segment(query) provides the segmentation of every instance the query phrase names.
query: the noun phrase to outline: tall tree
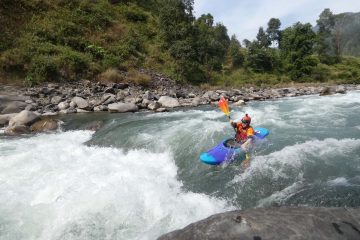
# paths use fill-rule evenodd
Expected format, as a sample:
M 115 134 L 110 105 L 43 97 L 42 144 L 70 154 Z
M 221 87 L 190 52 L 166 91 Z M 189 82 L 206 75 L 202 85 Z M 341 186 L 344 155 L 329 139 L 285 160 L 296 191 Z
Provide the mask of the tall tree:
M 246 39 L 243 40 L 243 46 L 244 44 L 245 48 L 248 48 L 250 46 L 251 42 L 250 40 Z
M 278 47 L 280 41 L 281 33 L 280 29 L 281 23 L 279 19 L 275 18 L 271 18 L 268 23 L 268 27 L 266 31 L 266 32 L 268 35 L 269 40 L 271 41 L 271 45 L 274 47 Z
M 264 27 L 260 27 L 258 33 L 256 37 L 258 44 L 259 48 L 260 47 L 268 48 L 269 47 L 271 43 L 269 38 L 267 34 L 265 32 L 263 28 Z
M 228 50 L 228 57 L 232 68 L 237 68 L 241 66 L 243 64 L 244 60 L 244 56 L 241 51 L 241 45 L 239 41 L 237 39 L 235 35 L 232 35 L 230 40 L 230 44 Z
M 336 45 L 335 47 L 336 39 L 332 36 L 332 32 L 334 28 L 335 24 L 335 18 L 333 14 L 328 7 L 327 9 L 326 7 L 320 15 L 318 21 L 317 19 L 317 24 L 319 28 L 318 33 L 317 49 L 321 62 L 329 64 L 337 62 L 340 60 L 339 51 L 336 51 Z

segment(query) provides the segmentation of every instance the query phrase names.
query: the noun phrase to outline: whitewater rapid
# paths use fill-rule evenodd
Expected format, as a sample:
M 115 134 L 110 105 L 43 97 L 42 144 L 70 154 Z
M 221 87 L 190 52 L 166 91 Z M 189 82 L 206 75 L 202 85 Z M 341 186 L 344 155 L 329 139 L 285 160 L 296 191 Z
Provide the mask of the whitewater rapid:
M 270 135 L 253 153 L 250 167 L 245 170 L 237 163 L 216 167 L 203 164 L 198 159 L 198 155 L 234 133 L 225 116 L 214 106 L 154 114 L 145 113 L 127 114 L 81 114 L 62 117 L 63 129 L 59 132 L 16 137 L 4 137 L 0 131 L 0 239 L 155 239 L 162 234 L 182 227 L 216 213 L 234 209 L 286 205 L 360 207 L 360 92 L 353 91 L 347 94 L 324 97 L 312 96 L 251 103 L 241 108 L 232 108 L 232 117 L 239 120 L 246 111 L 253 117 L 253 125 L 270 129 Z M 93 121 L 102 123 L 102 127 L 96 132 L 84 130 Z

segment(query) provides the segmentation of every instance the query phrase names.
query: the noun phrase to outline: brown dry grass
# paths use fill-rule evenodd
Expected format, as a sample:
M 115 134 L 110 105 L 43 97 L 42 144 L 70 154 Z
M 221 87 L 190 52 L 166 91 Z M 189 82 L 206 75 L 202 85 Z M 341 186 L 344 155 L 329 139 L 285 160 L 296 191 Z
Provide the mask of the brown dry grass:
M 138 72 L 135 70 L 130 70 L 127 75 L 127 79 L 131 82 L 132 82 L 138 85 L 145 86 L 149 86 L 151 82 L 151 76 L 150 76 L 147 74 L 142 73 Z
M 108 83 L 113 82 L 111 83 L 116 83 L 123 82 L 124 80 L 124 78 L 117 69 L 111 68 L 102 73 L 98 76 L 98 80 L 101 82 Z

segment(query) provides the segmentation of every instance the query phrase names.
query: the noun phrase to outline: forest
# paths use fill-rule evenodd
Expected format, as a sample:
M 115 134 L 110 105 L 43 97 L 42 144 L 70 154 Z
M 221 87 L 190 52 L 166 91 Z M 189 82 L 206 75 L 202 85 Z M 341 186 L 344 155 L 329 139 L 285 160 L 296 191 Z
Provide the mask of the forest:
M 149 78 L 137 70 L 146 69 L 164 74 L 180 82 L 198 85 L 217 85 L 224 86 L 257 85 L 264 86 L 295 82 L 304 83 L 311 82 L 360 83 L 360 13 L 351 13 L 333 14 L 330 9 L 324 9 L 319 15 L 316 26 L 299 22 L 282 29 L 281 21 L 275 16 L 269 20 L 266 27 L 259 27 L 256 39 L 240 41 L 241 36 L 229 35 L 226 26 L 216 21 L 210 13 L 195 17 L 192 0 L 1 0 L 0 5 L 0 79 L 34 85 L 47 81 L 62 82 L 86 79 L 97 81 L 124 81 L 122 72 L 126 72 L 137 84 L 146 84 Z

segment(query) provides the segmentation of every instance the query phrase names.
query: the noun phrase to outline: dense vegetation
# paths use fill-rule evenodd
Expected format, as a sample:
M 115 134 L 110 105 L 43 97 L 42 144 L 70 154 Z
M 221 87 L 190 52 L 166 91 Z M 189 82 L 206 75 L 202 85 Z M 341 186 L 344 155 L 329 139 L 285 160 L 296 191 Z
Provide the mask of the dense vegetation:
M 147 76 L 136 75 L 135 69 L 144 68 L 163 73 L 179 81 L 186 81 L 196 84 L 238 85 L 243 84 L 269 85 L 294 81 L 298 82 L 329 81 L 359 83 L 360 73 L 360 58 L 344 56 L 359 48 L 360 44 L 351 38 L 352 29 L 359 29 L 358 25 L 346 28 L 346 32 L 341 32 L 339 26 L 346 23 L 349 27 L 349 14 L 333 15 L 329 9 L 325 9 L 319 16 L 318 24 L 315 29 L 309 24 L 297 23 L 281 31 L 281 20 L 274 18 L 270 19 L 266 29 L 260 28 L 255 41 L 243 40 L 243 47 L 235 36 L 229 36 L 226 27 L 220 23 L 215 23 L 212 14 L 205 14 L 198 18 L 193 15 L 193 0 L 9 0 L 1 0 L 0 5 L 0 77 L 8 79 L 21 79 L 30 84 L 34 84 L 44 81 L 73 81 L 85 78 L 90 79 L 123 81 L 120 71 L 128 72 L 132 80 L 146 84 Z

